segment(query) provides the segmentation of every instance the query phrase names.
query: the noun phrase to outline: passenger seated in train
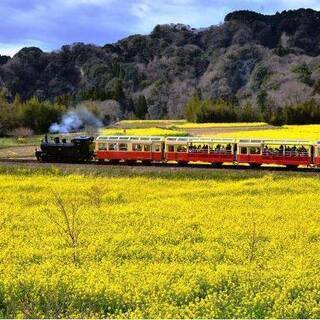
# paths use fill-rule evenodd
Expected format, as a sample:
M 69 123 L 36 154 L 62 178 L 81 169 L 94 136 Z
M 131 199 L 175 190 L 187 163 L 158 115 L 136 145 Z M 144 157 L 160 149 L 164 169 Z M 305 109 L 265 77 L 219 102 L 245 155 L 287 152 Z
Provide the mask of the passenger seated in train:
M 295 145 L 291 147 L 289 146 L 280 145 L 279 148 L 271 148 L 266 145 L 265 145 L 263 149 L 263 155 L 277 155 L 296 156 L 307 155 L 308 153 L 307 149 L 302 145 L 299 147 L 298 147 Z

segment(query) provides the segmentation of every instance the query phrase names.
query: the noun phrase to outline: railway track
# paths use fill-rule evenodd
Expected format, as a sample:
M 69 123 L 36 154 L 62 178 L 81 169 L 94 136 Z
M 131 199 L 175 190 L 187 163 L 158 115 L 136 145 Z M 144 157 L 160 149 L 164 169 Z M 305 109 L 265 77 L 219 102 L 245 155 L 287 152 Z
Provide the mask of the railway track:
M 289 172 L 312 173 L 320 173 L 320 168 L 315 168 L 301 167 L 294 169 L 278 166 L 262 166 L 259 168 L 252 168 L 247 165 L 240 165 L 226 164 L 220 167 L 215 167 L 209 164 L 188 164 L 184 166 L 179 165 L 176 163 L 153 163 L 149 165 L 144 165 L 140 163 L 129 164 L 122 162 L 115 164 L 93 162 L 89 163 L 68 163 L 40 162 L 32 158 L 0 158 L 0 165 L 6 165 L 11 166 L 20 165 L 28 167 L 41 167 L 45 168 L 54 166 L 68 168 L 76 167 L 87 168 L 110 168 L 108 169 L 116 168 L 131 168 L 137 171 L 151 171 L 165 170 L 167 169 L 177 171 L 200 170 L 206 169 L 207 170 L 213 170 L 226 171 L 230 170 L 235 171 L 244 171 L 257 172 L 261 171 L 278 172 Z

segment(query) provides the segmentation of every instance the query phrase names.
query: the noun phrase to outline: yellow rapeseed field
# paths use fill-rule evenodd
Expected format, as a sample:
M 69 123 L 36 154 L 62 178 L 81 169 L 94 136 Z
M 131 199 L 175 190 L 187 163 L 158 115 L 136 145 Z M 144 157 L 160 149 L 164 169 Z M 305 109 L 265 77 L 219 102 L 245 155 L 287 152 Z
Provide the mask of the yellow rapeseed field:
M 196 123 L 186 122 L 184 123 L 175 125 L 176 128 L 186 129 L 199 128 L 199 129 L 204 128 L 227 128 L 231 127 L 235 128 L 250 127 L 263 127 L 267 126 L 267 124 L 263 122 L 247 122 L 227 123 Z
M 219 133 L 218 136 L 231 136 L 237 138 L 253 138 L 288 139 L 299 139 L 316 140 L 314 141 L 320 140 L 320 125 L 287 125 L 278 128 L 276 127 L 268 129 L 256 130 L 241 131 L 241 128 L 239 128 L 239 131 L 230 133 Z
M 263 171 L 191 170 L 186 169 L 137 172 L 132 167 L 117 169 L 98 166 L 87 173 L 74 169 L 64 172 L 54 167 L 47 170 L 0 167 L 1 208 L 0 223 L 0 318 L 59 318 L 114 317 L 125 318 L 262 318 L 266 317 L 287 318 L 320 318 L 320 312 L 320 218 L 318 210 L 320 181 L 315 172 L 305 175 L 298 173 L 272 173 Z
M 149 127 L 151 128 L 136 128 L 122 129 L 118 128 L 104 129 L 101 130 L 100 134 L 105 135 L 125 135 L 146 136 L 186 136 L 187 134 L 186 132 L 182 131 L 153 127 Z

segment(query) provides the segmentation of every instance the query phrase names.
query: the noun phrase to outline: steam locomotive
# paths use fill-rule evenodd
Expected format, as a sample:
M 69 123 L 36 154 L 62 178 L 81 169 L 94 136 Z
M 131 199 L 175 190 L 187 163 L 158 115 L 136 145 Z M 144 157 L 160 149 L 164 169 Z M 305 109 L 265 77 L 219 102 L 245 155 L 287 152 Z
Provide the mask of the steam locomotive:
M 81 136 L 74 138 L 69 142 L 64 138 L 55 137 L 52 142 L 48 140 L 48 136 L 46 135 L 40 146 L 40 150 L 36 150 L 35 155 L 38 161 L 43 162 L 87 162 L 93 160 L 94 154 L 94 137 Z

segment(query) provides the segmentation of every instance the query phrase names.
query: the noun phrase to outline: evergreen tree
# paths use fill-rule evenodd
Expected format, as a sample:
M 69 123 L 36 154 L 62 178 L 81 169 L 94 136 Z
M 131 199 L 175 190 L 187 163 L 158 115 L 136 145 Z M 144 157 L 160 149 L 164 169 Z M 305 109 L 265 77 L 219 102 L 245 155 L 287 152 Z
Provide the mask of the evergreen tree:
M 195 95 L 191 97 L 191 98 L 187 103 L 185 107 L 185 113 L 186 119 L 190 122 L 197 122 L 199 111 L 200 113 L 202 103 L 198 95 Z
M 64 108 L 56 104 L 52 104 L 48 101 L 40 102 L 37 97 L 33 97 L 22 105 L 19 116 L 22 125 L 33 130 L 37 133 L 47 132 L 51 124 L 58 121 L 61 116 L 65 110 Z
M 145 116 L 148 111 L 148 107 L 146 99 L 144 95 L 139 95 L 137 103 L 135 107 L 135 112 L 136 116 L 140 119 L 145 119 Z

